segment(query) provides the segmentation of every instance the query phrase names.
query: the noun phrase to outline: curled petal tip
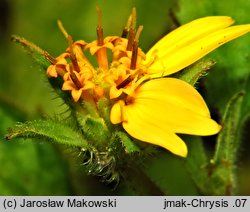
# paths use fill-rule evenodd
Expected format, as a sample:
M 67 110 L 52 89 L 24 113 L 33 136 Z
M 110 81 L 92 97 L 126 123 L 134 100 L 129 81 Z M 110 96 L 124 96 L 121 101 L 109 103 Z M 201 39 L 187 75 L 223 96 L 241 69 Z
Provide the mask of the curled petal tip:
M 155 57 L 155 61 L 149 68 L 149 72 L 151 76 L 155 78 L 163 76 L 166 76 L 179 71 L 195 62 L 220 46 L 249 32 L 250 30 L 250 24 L 241 25 L 237 25 L 229 27 L 234 21 L 230 17 L 224 16 L 212 16 L 198 19 L 184 25 L 171 32 L 164 37 L 159 41 L 150 49 L 146 55 L 148 61 L 149 60 Z

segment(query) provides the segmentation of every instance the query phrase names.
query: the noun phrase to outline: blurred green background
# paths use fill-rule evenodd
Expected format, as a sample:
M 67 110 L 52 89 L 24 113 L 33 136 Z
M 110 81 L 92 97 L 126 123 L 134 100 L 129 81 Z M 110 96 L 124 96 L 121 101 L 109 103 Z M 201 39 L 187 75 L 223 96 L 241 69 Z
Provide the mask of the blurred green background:
M 160 38 L 174 27 L 174 20 L 170 18 L 169 11 L 173 11 L 178 21 L 182 24 L 202 16 L 219 15 L 226 15 L 231 16 L 235 19 L 237 24 L 250 23 L 250 0 L 156 0 L 152 1 L 134 0 L 63 0 L 44 0 L 40 1 L 26 0 L 1 0 L 0 5 L 0 120 L 0 195 L 129 195 L 134 194 L 121 185 L 116 190 L 112 190 L 109 186 L 101 183 L 97 177 L 87 176 L 76 153 L 71 150 L 67 150 L 60 146 L 46 143 L 40 140 L 33 142 L 29 140 L 21 140 L 5 141 L 4 136 L 7 129 L 16 123 L 41 117 L 51 116 L 62 113 L 64 109 L 60 101 L 49 87 L 43 74 L 28 55 L 18 46 L 10 41 L 10 36 L 15 33 L 35 43 L 55 56 L 61 54 L 67 46 L 63 36 L 57 27 L 56 21 L 60 19 L 69 33 L 73 36 L 74 40 L 83 39 L 90 42 L 96 38 L 96 27 L 97 17 L 95 7 L 97 3 L 103 12 L 104 35 L 120 35 L 133 6 L 137 8 L 137 23 L 144 26 L 140 39 L 140 45 L 145 52 Z M 231 96 L 242 89 L 246 89 L 246 95 L 242 111 L 242 124 L 239 129 L 239 135 L 242 141 L 237 167 L 238 195 L 250 195 L 250 156 L 247 152 L 250 148 L 249 140 L 250 134 L 249 130 L 250 104 L 250 85 L 248 81 L 248 76 L 250 72 L 250 35 L 246 35 L 220 48 L 208 56 L 216 60 L 217 64 L 213 67 L 208 76 L 200 82 L 200 89 L 210 108 L 213 116 L 219 121 L 227 103 Z M 197 195 L 197 191 L 191 179 L 183 166 L 184 160 L 164 151 L 158 156 L 147 161 L 142 169 L 145 169 L 148 176 L 163 192 L 169 195 Z M 211 142 L 205 145 L 210 151 L 215 143 Z

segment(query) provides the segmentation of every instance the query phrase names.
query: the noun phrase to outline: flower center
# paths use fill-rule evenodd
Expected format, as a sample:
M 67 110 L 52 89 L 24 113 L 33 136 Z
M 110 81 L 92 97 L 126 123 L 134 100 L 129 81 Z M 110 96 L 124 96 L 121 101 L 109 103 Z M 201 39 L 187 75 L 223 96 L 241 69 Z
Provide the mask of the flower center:
M 92 96 L 95 101 L 98 101 L 103 95 L 111 99 L 116 99 L 118 100 L 127 96 L 133 96 L 138 85 L 148 78 L 147 67 L 143 62 L 145 59 L 145 53 L 138 47 L 139 41 L 139 37 L 143 28 L 141 25 L 136 31 L 136 12 L 134 8 L 126 26 L 124 29 L 121 37 L 115 36 L 109 36 L 104 38 L 103 34 L 102 19 L 102 15 L 98 6 L 97 9 L 98 17 L 97 34 L 97 40 L 88 43 L 82 40 L 74 42 L 71 36 L 65 30 L 61 22 L 58 23 L 60 29 L 68 41 L 69 46 L 63 54 L 56 58 L 52 65 L 48 68 L 47 72 L 49 77 L 58 77 L 58 75 L 62 77 L 64 81 L 62 89 L 71 91 L 74 101 L 83 101 L 87 93 Z M 88 50 L 91 55 L 95 55 L 98 65 L 97 69 L 92 65 L 84 54 Z M 108 50 L 111 54 L 111 59 L 108 59 Z

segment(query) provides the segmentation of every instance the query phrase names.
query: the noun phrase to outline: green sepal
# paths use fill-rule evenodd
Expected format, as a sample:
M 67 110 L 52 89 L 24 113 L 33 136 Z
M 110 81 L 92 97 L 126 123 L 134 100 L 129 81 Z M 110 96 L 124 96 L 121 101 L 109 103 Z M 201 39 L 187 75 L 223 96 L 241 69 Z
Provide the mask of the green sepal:
M 121 131 L 116 131 L 114 134 L 114 136 L 118 138 L 124 148 L 126 153 L 129 154 L 137 152 L 140 152 L 140 148 L 134 143 L 136 142 L 133 142 L 127 134 Z
M 15 138 L 38 138 L 44 140 L 44 141 L 53 142 L 66 145 L 69 146 L 75 147 L 88 148 L 88 144 L 87 141 L 81 134 L 70 127 L 66 125 L 62 124 L 62 122 L 55 120 L 36 120 L 34 121 L 30 121 L 23 123 L 18 124 L 14 127 L 10 129 L 9 129 L 8 133 L 5 138 L 8 140 Z
M 26 51 L 30 54 L 36 63 L 44 70 L 46 70 L 51 63 L 48 61 L 51 59 L 53 59 L 47 52 L 43 50 L 39 47 L 27 40 L 18 36 L 13 35 L 11 38 L 12 40 L 13 41 L 17 43 L 22 45 Z
M 49 83 L 52 87 L 56 93 L 70 108 L 74 108 L 74 100 L 73 102 L 72 97 L 70 93 L 71 92 L 66 92 L 61 89 L 63 84 L 63 80 L 62 79 L 58 77 L 59 78 L 48 78 L 48 81 Z
M 101 149 L 99 150 L 101 150 L 107 146 L 110 139 L 110 133 L 103 119 L 99 117 L 93 117 L 89 115 L 84 115 L 81 113 L 76 113 L 76 117 L 83 134 L 88 140 L 90 142 L 96 147 L 100 147 Z
M 210 59 L 205 59 L 207 60 L 201 60 L 194 64 L 177 73 L 172 75 L 174 77 L 182 80 L 194 86 L 200 78 L 206 76 L 207 72 L 215 63 L 214 61 Z
M 13 41 L 23 46 L 26 51 L 30 54 L 35 62 L 44 72 L 47 75 L 46 71 L 48 67 L 52 64 L 56 62 L 56 59 L 52 57 L 49 53 L 42 49 L 38 46 L 31 42 L 25 39 L 18 36 L 13 35 L 12 38 Z M 51 78 L 47 77 L 49 83 L 54 90 L 57 94 L 71 109 L 75 109 L 76 104 L 72 99 L 70 92 L 66 92 L 61 90 L 64 81 L 60 78 Z
M 212 190 L 214 195 L 233 195 L 235 188 L 235 176 L 234 176 L 236 160 L 240 142 L 238 135 L 239 123 L 241 112 L 241 107 L 243 99 L 244 92 L 239 92 L 231 98 L 226 108 L 223 118 L 222 126 L 222 130 L 218 137 L 214 156 L 211 161 L 210 168 L 211 182 Z
M 110 101 L 106 98 L 102 97 L 98 102 L 97 105 L 100 115 L 105 121 L 106 125 L 108 128 L 111 133 L 112 131 L 112 143 L 117 145 L 117 138 L 119 143 L 120 142 L 124 148 L 125 152 L 128 154 L 138 152 L 140 151 L 140 148 L 136 145 L 134 140 L 130 138 L 128 134 L 124 133 L 123 129 L 119 126 L 117 125 L 113 125 L 110 121 Z
M 110 112 L 111 108 L 110 104 L 110 100 L 105 97 L 102 97 L 97 103 L 97 107 L 100 117 L 102 117 L 105 121 L 106 124 L 109 129 L 113 129 L 115 125 L 112 124 L 110 120 Z

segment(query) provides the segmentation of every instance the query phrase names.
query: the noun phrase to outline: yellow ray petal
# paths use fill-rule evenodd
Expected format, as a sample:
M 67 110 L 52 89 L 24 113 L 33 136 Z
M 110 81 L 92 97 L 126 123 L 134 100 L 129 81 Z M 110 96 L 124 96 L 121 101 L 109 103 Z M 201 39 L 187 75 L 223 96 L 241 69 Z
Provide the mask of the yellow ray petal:
M 135 98 L 134 103 L 143 103 L 143 101 L 150 101 L 154 102 L 155 100 L 155 105 L 157 105 L 157 101 L 161 102 L 163 101 L 168 104 L 175 105 L 181 105 L 181 106 L 194 111 L 199 114 L 203 116 L 209 117 L 210 115 L 209 111 L 205 102 L 200 94 L 189 84 L 181 80 L 174 78 L 158 78 L 160 79 L 155 79 L 148 81 L 140 86 L 136 91 L 136 95 Z
M 147 53 L 147 59 L 151 56 L 154 51 L 156 50 L 158 51 L 157 55 L 162 56 L 162 54 L 164 54 L 175 51 L 175 49 L 180 48 L 183 46 L 203 37 L 211 33 L 227 27 L 233 24 L 234 20 L 230 17 L 226 16 L 207 16 L 209 17 L 205 17 L 197 19 L 181 26 L 171 32 L 164 37 L 155 44 Z
M 126 110 L 126 116 L 129 117 L 127 121 L 123 122 L 123 128 L 133 137 L 142 141 L 146 142 L 163 147 L 164 148 L 175 154 L 184 157 L 188 156 L 187 155 L 187 148 L 184 142 L 176 135 L 172 132 L 170 132 L 166 126 L 159 123 L 157 123 L 153 125 L 149 123 L 147 117 L 142 114 L 140 110 L 137 110 L 137 108 L 127 107 Z
M 201 38 L 194 40 L 191 42 L 184 45 L 175 44 L 175 48 L 170 51 L 164 51 L 163 49 L 158 57 L 157 61 L 150 66 L 148 70 L 149 74 L 151 74 L 151 77 L 159 77 L 168 75 L 176 72 L 190 65 L 220 46 L 232 40 L 249 32 L 250 30 L 250 24 L 245 25 L 240 25 L 231 27 L 224 29 L 220 29 L 219 31 L 213 32 Z M 190 33 L 195 33 L 191 31 Z
M 198 92 L 190 85 L 180 80 L 173 78 L 162 78 L 160 79 L 150 80 L 139 87 L 136 92 L 133 103 L 123 107 L 123 115 L 124 120 L 123 125 L 126 131 L 132 136 L 141 140 L 156 144 L 156 141 L 152 140 L 155 134 L 157 139 L 161 136 L 163 143 L 164 137 L 164 132 L 166 132 L 166 137 L 168 137 L 170 133 L 180 133 L 196 135 L 210 135 L 218 133 L 221 127 L 213 120 L 210 117 L 209 111 L 204 101 Z M 145 133 L 141 131 L 146 131 L 150 134 L 145 138 Z M 158 145 L 163 146 L 163 144 L 158 141 Z M 160 129 L 164 131 L 160 134 Z M 143 136 L 139 137 L 141 132 Z M 164 142 L 168 142 L 166 138 Z

